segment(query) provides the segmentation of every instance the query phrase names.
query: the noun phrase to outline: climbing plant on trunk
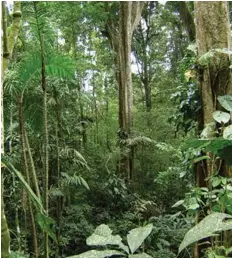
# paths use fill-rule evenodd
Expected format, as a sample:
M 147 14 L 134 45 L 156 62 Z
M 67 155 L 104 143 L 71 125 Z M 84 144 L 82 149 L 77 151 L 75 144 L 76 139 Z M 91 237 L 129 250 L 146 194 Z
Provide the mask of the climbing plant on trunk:
M 213 122 L 213 112 L 216 110 L 222 110 L 216 97 L 232 93 L 232 87 L 231 80 L 229 55 L 226 53 L 225 49 L 230 49 L 230 27 L 228 7 L 228 2 L 195 2 L 195 10 L 196 38 L 198 57 L 198 82 L 202 103 L 202 116 L 203 126 L 205 127 Z M 198 169 L 197 174 L 197 185 L 201 187 L 206 185 L 210 188 L 210 181 L 206 179 L 213 175 L 214 171 L 214 167 L 212 164 L 212 159 L 209 159 L 205 164 L 205 168 Z M 227 166 L 223 164 L 217 164 L 220 166 L 219 173 L 223 176 L 229 177 L 229 170 Z M 200 248 L 196 248 L 194 256 L 199 257 Z M 213 126 L 212 132 L 215 131 L 215 127 Z M 212 154 L 210 152 L 209 155 L 212 158 Z

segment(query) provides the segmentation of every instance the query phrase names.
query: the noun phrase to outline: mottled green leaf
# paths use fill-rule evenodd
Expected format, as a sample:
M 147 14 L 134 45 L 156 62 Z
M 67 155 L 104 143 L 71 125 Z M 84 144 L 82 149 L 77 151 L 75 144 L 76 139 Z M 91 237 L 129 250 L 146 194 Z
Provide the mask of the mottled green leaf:
M 173 208 L 177 207 L 183 204 L 184 202 L 184 200 L 180 200 L 176 202 L 172 207 Z
M 121 241 L 122 241 L 122 238 L 118 235 L 112 235 L 112 231 L 107 225 L 103 224 L 96 228 L 93 234 L 89 237 L 88 237 L 86 241 L 87 245 L 92 246 L 101 246 L 112 245 L 116 245 L 126 252 L 129 253 L 129 251 L 128 247 L 124 245 Z
M 139 254 L 131 254 L 130 253 L 129 258 L 151 258 L 153 257 L 145 253 L 141 253 Z
M 232 96 L 230 95 L 223 95 L 225 96 L 220 96 L 217 98 L 222 107 L 226 109 L 228 111 L 232 112 Z
M 224 123 L 224 124 L 229 122 L 230 118 L 230 114 L 225 112 L 220 111 L 216 111 L 213 113 L 213 117 L 215 120 L 216 121 L 219 123 Z
M 81 254 L 67 257 L 68 258 L 101 258 L 110 257 L 114 255 L 119 255 L 124 256 L 124 254 L 118 251 L 114 250 L 105 250 L 101 251 L 95 250 L 90 250 L 92 251 L 88 251 Z
M 226 127 L 223 132 L 223 138 L 228 140 L 232 140 L 232 125 L 230 125 Z
M 130 248 L 132 254 L 138 249 L 143 242 L 148 236 L 151 232 L 153 227 L 153 224 L 149 224 L 143 227 L 140 227 L 130 230 L 128 235 L 127 236 L 127 241 Z
M 191 244 L 196 242 L 207 237 L 212 236 L 217 232 L 228 230 L 232 230 L 232 216 L 228 215 L 229 214 L 215 212 L 207 216 L 195 226 L 187 232 L 179 248 L 179 253 L 185 248 Z M 230 220 L 225 220 L 225 219 L 229 219 Z

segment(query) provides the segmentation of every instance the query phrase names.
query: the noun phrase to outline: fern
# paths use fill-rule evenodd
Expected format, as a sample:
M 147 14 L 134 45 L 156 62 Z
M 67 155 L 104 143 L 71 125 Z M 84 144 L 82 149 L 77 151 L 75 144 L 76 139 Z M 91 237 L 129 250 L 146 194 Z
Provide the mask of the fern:
M 62 177 L 61 184 L 62 186 L 77 185 L 81 185 L 85 187 L 86 189 L 90 190 L 90 189 L 87 183 L 83 177 L 77 175 L 76 173 L 72 176 L 71 176 L 64 172 L 61 173 L 61 174 L 63 178 Z
M 57 188 L 51 188 L 49 191 L 49 195 L 52 196 L 56 197 L 60 197 L 64 196 L 64 194 L 61 189 Z
M 144 136 L 138 136 L 124 140 L 119 141 L 123 144 L 125 144 L 129 147 L 130 146 L 147 145 L 152 144 L 150 143 L 154 143 L 154 141 L 148 137 Z
M 88 166 L 86 161 L 83 156 L 82 156 L 80 152 L 79 152 L 73 148 L 67 147 L 67 146 L 61 150 L 60 153 L 61 157 L 65 158 L 72 157 L 73 161 L 87 168 L 88 170 Z

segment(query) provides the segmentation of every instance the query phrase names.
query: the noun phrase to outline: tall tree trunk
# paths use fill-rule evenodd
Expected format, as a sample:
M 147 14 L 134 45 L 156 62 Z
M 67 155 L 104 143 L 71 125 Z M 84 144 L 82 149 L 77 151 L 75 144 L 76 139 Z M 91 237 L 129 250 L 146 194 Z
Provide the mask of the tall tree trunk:
M 196 30 L 196 38 L 198 53 L 199 57 L 214 49 L 221 49 L 225 48 L 230 49 L 230 28 L 228 7 L 228 3 L 224 1 L 210 2 L 200 2 L 195 2 L 195 12 L 196 20 L 195 18 Z M 210 59 L 208 65 L 200 67 L 200 71 L 198 75 L 198 79 L 202 102 L 202 109 L 203 125 L 205 126 L 214 120 L 213 119 L 212 115 L 215 110 L 220 108 L 220 107 L 217 101 L 217 97 L 223 95 L 232 93 L 232 88 L 230 71 L 229 67 L 230 63 L 228 54 L 215 53 L 214 57 Z M 198 186 L 206 185 L 210 187 L 209 183 L 205 181 L 213 174 L 212 166 L 209 160 L 203 167 L 198 169 L 197 182 Z M 201 250 L 203 249 L 196 245 L 194 255 L 195 258 L 202 256 Z M 224 166 L 223 166 L 219 173 L 225 176 L 229 176 Z
M 119 21 L 115 22 L 109 20 L 107 24 L 107 28 L 109 35 L 110 42 L 113 49 L 116 53 L 115 63 L 116 67 L 116 77 L 118 85 L 119 95 L 119 140 L 126 140 L 131 137 L 132 121 L 133 95 L 132 85 L 131 70 L 131 48 L 132 36 L 133 32 L 139 21 L 141 14 L 143 3 L 137 2 L 126 1 L 124 2 L 120 2 L 119 15 Z M 129 153 L 125 153 L 123 144 L 120 144 L 121 150 L 121 157 L 118 169 L 120 174 L 124 179 L 128 180 L 132 179 L 133 175 L 133 164 L 134 154 L 133 147 L 131 148 Z M 119 26 L 117 28 L 117 22 L 119 22 Z
M 45 69 L 46 71 L 45 62 L 45 57 L 44 40 L 44 36 L 41 25 L 39 21 L 38 12 L 37 2 L 34 2 L 34 8 L 37 26 L 39 38 L 40 47 L 41 51 L 41 85 L 43 92 L 43 116 L 44 138 L 44 169 L 43 184 L 44 198 L 43 196 L 44 202 L 44 207 L 47 214 L 48 216 L 49 212 L 49 198 L 48 194 L 49 180 L 49 151 L 48 146 L 49 148 L 48 128 L 47 99 L 47 91 L 46 74 Z M 44 258 L 48 258 L 49 256 L 48 236 L 48 232 L 44 232 Z
M 12 57 L 13 50 L 18 38 L 19 31 L 21 19 L 21 2 L 17 1 L 14 2 L 13 14 L 12 15 L 13 19 L 11 27 L 7 34 L 7 24 L 6 9 L 5 2 L 2 1 L 2 20 L 3 42 L 3 57 L 1 69 L 2 74 L 1 75 L 1 79 L 2 83 L 1 88 L 1 154 L 4 155 L 4 132 L 3 99 L 3 86 L 2 88 L 5 72 L 7 71 L 9 63 Z M 2 179 L 1 192 L 1 248 L 1 257 L 6 258 L 10 257 L 10 236 L 7 222 L 4 209 L 3 190 L 4 189 L 3 185 L 3 181 Z
M 187 2 L 183 1 L 179 1 L 178 3 L 178 7 L 180 15 L 180 17 L 187 32 L 188 37 L 190 42 L 194 41 L 195 39 L 195 26 L 193 17 L 188 7 Z

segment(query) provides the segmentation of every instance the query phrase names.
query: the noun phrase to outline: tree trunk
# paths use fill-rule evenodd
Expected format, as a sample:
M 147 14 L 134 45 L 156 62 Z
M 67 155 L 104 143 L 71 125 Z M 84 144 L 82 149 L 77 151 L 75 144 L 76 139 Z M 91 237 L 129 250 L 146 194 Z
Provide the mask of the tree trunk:
M 116 53 L 115 63 L 116 67 L 116 77 L 118 85 L 119 95 L 119 136 L 121 151 L 121 156 L 118 169 L 120 174 L 124 179 L 128 180 L 132 179 L 133 175 L 133 166 L 134 152 L 132 146 L 129 153 L 125 153 L 124 146 L 121 142 L 122 140 L 126 140 L 131 137 L 132 119 L 133 97 L 132 83 L 131 72 L 131 48 L 132 36 L 133 32 L 139 21 L 141 14 L 143 4 L 139 2 L 124 1 L 126 2 L 120 2 L 119 15 L 119 25 L 117 28 L 117 24 L 110 19 L 107 24 L 107 29 L 109 33 L 109 38 L 113 49 Z
M 178 4 L 179 5 L 178 7 L 180 15 L 180 17 L 187 32 L 188 38 L 190 42 L 194 41 L 195 39 L 195 26 L 193 17 L 188 7 L 187 2 L 183 1 L 179 1 Z
M 213 49 L 221 49 L 225 48 L 230 49 L 230 28 L 228 7 L 228 3 L 223 1 L 211 2 L 195 2 L 195 13 L 196 35 L 196 40 L 198 52 L 198 57 L 200 57 Z M 213 121 L 212 113 L 217 109 L 221 109 L 217 101 L 217 97 L 223 95 L 232 93 L 232 89 L 229 65 L 230 65 L 228 54 L 215 53 L 213 57 L 209 60 L 209 64 L 206 66 L 201 66 L 199 70 L 198 79 L 202 102 L 202 114 L 203 126 L 205 126 Z M 209 183 L 205 180 L 213 174 L 212 166 L 209 160 L 203 167 L 198 169 L 197 174 L 197 182 L 198 186 L 206 185 L 210 187 Z M 201 250 L 203 249 L 196 246 L 194 254 L 195 258 L 202 256 Z M 223 165 L 220 174 L 228 177 L 227 171 Z
M 3 103 L 3 86 L 2 88 L 5 73 L 8 68 L 9 62 L 11 59 L 14 47 L 17 41 L 19 32 L 21 17 L 21 2 L 15 0 L 14 5 L 13 13 L 12 15 L 13 19 L 11 27 L 7 34 L 7 22 L 5 2 L 2 2 L 2 20 L 3 42 L 3 57 L 1 70 L 2 74 L 1 75 L 1 79 L 2 83 L 1 87 L 1 154 L 4 155 L 4 136 Z M 1 257 L 6 258 L 10 257 L 10 238 L 9 231 L 4 209 L 3 190 L 3 179 L 1 187 L 2 188 L 1 199 Z
M 44 36 L 41 25 L 39 21 L 38 15 L 39 11 L 37 6 L 37 2 L 34 2 L 34 7 L 36 22 L 37 27 L 38 31 L 40 47 L 41 51 L 41 85 L 43 93 L 43 116 L 44 138 L 44 177 L 43 177 L 44 205 L 47 216 L 49 213 L 49 197 L 48 193 L 49 183 L 49 148 L 48 128 L 47 99 L 47 88 L 45 68 L 45 57 L 44 40 Z M 48 258 L 49 256 L 48 236 L 48 232 L 44 232 L 44 258 Z

